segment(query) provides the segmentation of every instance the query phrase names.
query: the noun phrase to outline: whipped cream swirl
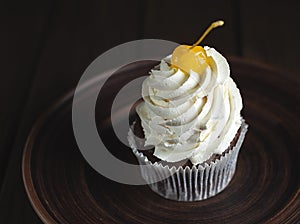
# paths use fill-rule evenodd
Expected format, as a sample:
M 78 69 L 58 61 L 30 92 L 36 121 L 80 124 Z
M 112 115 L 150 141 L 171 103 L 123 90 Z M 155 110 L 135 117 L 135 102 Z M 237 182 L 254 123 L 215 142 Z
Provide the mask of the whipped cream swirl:
M 209 65 L 201 75 L 191 70 L 187 74 L 179 69 L 169 67 L 171 55 L 161 61 L 160 65 L 152 70 L 149 77 L 143 82 L 142 89 L 142 96 L 144 101 L 137 106 L 136 110 L 140 118 L 146 139 L 145 146 L 152 145 L 155 147 L 154 154 L 157 157 L 168 162 L 175 162 L 188 159 L 195 165 L 206 161 L 214 154 L 220 154 L 226 150 L 230 145 L 242 123 L 240 112 L 242 108 L 242 101 L 240 93 L 233 80 L 231 79 L 229 66 L 225 58 L 213 48 L 204 47 L 209 59 Z

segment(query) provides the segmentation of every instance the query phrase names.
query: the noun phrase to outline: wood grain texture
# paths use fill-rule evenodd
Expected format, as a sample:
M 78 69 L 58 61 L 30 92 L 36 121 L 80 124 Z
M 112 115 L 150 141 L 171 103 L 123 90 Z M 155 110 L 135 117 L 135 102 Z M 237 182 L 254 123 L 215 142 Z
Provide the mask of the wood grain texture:
M 118 3 L 118 1 L 91 1 L 89 5 L 82 1 L 67 0 L 63 1 L 55 1 L 55 14 L 51 22 L 47 39 L 41 56 L 37 66 L 37 73 L 34 78 L 31 93 L 28 99 L 27 109 L 29 113 L 36 115 L 41 113 L 45 108 L 59 96 L 76 85 L 87 66 L 98 56 L 105 51 L 121 43 L 137 38 L 137 11 L 135 2 L 131 2 L 126 3 L 127 11 L 125 12 L 122 8 L 124 3 Z M 121 22 L 119 18 L 124 18 Z M 116 8 L 117 3 L 120 7 Z
M 0 23 L 3 30 L 0 37 L 1 51 L 1 69 L 0 98 L 2 105 L 0 114 L 1 136 L 0 140 L 0 181 L 4 182 L 0 195 L 0 222 L 7 223 L 40 223 L 27 200 L 20 174 L 21 170 L 20 166 L 23 147 L 29 131 L 40 113 L 59 96 L 75 86 L 82 72 L 91 61 L 106 50 L 121 43 L 138 38 L 159 38 L 171 40 L 181 43 L 192 43 L 212 20 L 223 18 L 226 22 L 226 26 L 211 33 L 204 43 L 214 46 L 226 55 L 230 54 L 237 55 L 241 53 L 246 57 L 299 74 L 298 57 L 296 53 L 299 48 L 299 30 L 296 23 L 299 9 L 297 1 L 290 0 L 282 2 L 276 1 L 240 1 L 236 0 L 212 2 L 194 1 L 157 1 L 144 0 L 113 1 L 93 0 L 89 1 L 81 0 L 44 0 L 14 1 L 2 0 L 0 4 Z M 278 105 L 283 105 L 284 110 L 299 114 L 298 101 L 294 104 L 295 96 L 300 95 L 297 91 L 290 101 L 281 96 Z M 294 83 L 287 87 L 299 90 L 299 76 L 290 77 L 290 72 L 279 72 L 286 75 L 281 79 L 285 81 L 290 80 Z M 266 100 L 263 96 L 259 101 L 259 105 L 263 107 Z M 276 219 L 284 221 L 287 217 L 279 215 Z M 268 98 L 277 97 L 271 93 L 266 93 Z M 171 29 L 173 24 L 181 30 Z M 297 208 L 296 204 L 291 203 L 291 208 Z M 254 79 L 251 85 L 258 85 Z M 295 216 L 291 216 L 291 220 L 295 220 Z M 1 178 L 5 172 L 5 179 Z M 252 98 L 258 97 L 255 93 Z M 272 73 L 267 73 L 272 78 Z M 262 83 L 259 88 L 264 88 Z M 275 84 L 271 87 L 277 88 Z
M 237 54 L 238 50 L 237 39 L 239 34 L 236 29 L 235 24 L 235 15 L 234 11 L 235 9 L 232 1 L 222 0 L 218 2 L 216 8 L 216 2 L 208 1 L 199 1 L 187 0 L 183 2 L 179 0 L 171 1 L 147 0 L 144 4 L 145 13 L 144 16 L 144 21 L 143 34 L 145 38 L 156 38 L 164 39 L 186 44 L 193 44 L 201 35 L 210 24 L 214 21 L 221 19 L 225 20 L 225 26 L 214 31 L 204 40 L 202 44 L 217 48 L 221 52 L 227 54 Z
M 299 108 L 290 111 L 292 104 L 285 99 L 296 95 L 295 87 L 300 84 L 295 76 L 234 58 L 231 62 L 234 77 L 242 92 L 245 107 L 243 113 L 250 127 L 240 154 L 236 173 L 230 185 L 220 194 L 205 201 L 184 203 L 167 200 L 155 194 L 146 186 L 131 186 L 115 183 L 98 174 L 85 162 L 78 149 L 73 134 L 71 122 L 71 100 L 72 94 L 67 95 L 51 108 L 38 120 L 29 137 L 25 148 L 23 162 L 23 176 L 28 195 L 33 206 L 43 221 L 47 223 L 215 223 L 285 223 L 294 224 L 299 222 L 300 190 L 299 166 L 300 152 L 297 146 L 299 132 L 297 128 L 299 124 Z M 133 156 L 130 149 L 118 147 L 122 158 L 132 162 Z M 111 136 L 110 141 L 114 148 L 119 145 L 118 140 Z M 109 127 L 102 127 L 104 131 L 109 131 Z M 118 83 L 111 87 L 118 87 Z M 127 119 L 125 115 L 120 116 Z
M 35 66 L 40 56 L 41 50 L 43 46 L 45 38 L 45 31 L 48 24 L 48 18 L 52 11 L 51 3 L 36 1 L 36 7 L 32 8 L 30 4 L 24 2 L 19 4 L 9 1 L 1 1 L 0 6 L 0 25 L 1 29 L 0 42 L 1 79 L 0 86 L 0 100 L 2 104 L 0 114 L 0 190 L 8 161 L 9 156 L 11 152 L 11 148 L 15 139 L 15 135 L 19 127 L 19 124 L 30 89 L 35 71 Z
M 292 72 L 299 74 L 300 70 L 298 64 L 300 44 L 299 40 L 300 38 L 300 33 L 297 24 L 299 20 L 298 14 L 300 10 L 299 2 L 294 0 L 280 1 L 276 0 L 274 1 L 268 0 L 266 1 L 240 1 L 240 17 L 241 15 L 240 27 L 243 56 L 247 58 L 262 62 Z
M 16 71 L 10 76 L 5 78 L 8 82 L 3 84 L 5 92 L 0 96 L 6 97 L 10 89 L 13 90 L 14 82 L 18 82 L 17 87 L 21 87 L 13 97 L 5 99 L 9 108 L 7 112 L 8 120 L 4 117 L 3 121 L 6 126 L 16 123 L 19 128 L 8 132 L 11 145 L 3 145 L 3 152 L 8 155 L 0 156 L 1 166 L 7 165 L 7 169 L 3 185 L 0 197 L 0 222 L 13 223 L 34 223 L 38 221 L 26 197 L 21 177 L 21 157 L 26 138 L 35 120 L 56 98 L 75 86 L 88 64 L 104 51 L 121 43 L 137 38 L 137 8 L 136 1 L 132 1 L 125 4 L 118 1 L 94 1 L 64 0 L 57 0 L 53 1 L 45 1 L 46 6 L 45 10 L 51 10 L 50 15 L 39 10 L 39 4 L 35 5 L 34 1 L 29 3 L 19 4 L 20 0 L 10 4 L 17 11 L 13 14 L 3 15 L 6 20 L 8 16 L 14 16 L 18 21 L 13 20 L 7 23 L 7 29 L 17 29 L 15 37 L 9 32 L 7 38 L 17 39 L 16 44 L 12 49 L 11 57 L 18 57 L 17 67 L 13 67 L 14 63 L 9 64 Z M 45 37 L 37 55 L 33 62 L 29 54 L 36 54 L 35 48 L 39 41 L 36 37 L 29 39 L 36 34 L 40 35 L 40 27 L 45 30 Z M 47 25 L 43 25 L 42 17 L 35 18 L 35 14 L 31 15 L 30 12 L 36 10 L 38 15 L 45 16 L 47 20 Z M 20 112 L 11 114 L 15 107 L 20 108 Z M 23 75 L 23 71 L 28 73 L 27 69 L 32 69 L 32 73 Z M 20 22 L 22 13 L 30 16 L 24 16 L 24 21 Z M 2 161 L 10 160 L 8 164 L 4 164 Z M 128 10 L 122 10 L 128 6 Z M 118 19 L 123 16 L 123 20 Z M 1 129 L 6 134 L 6 130 Z M 5 52 L 9 52 L 8 48 Z

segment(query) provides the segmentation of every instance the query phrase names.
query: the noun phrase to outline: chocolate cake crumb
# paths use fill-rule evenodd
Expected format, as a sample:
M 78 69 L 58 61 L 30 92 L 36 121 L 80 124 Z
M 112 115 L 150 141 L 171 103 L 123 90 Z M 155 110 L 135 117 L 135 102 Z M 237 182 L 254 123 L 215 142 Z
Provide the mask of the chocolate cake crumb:
M 146 150 L 144 149 L 142 150 L 138 149 L 139 152 L 144 154 L 148 159 L 150 161 L 153 163 L 158 162 L 156 163 L 160 163 L 163 165 L 169 165 L 169 167 L 175 166 L 177 168 L 181 166 L 183 168 L 188 167 L 192 168 L 193 166 L 192 162 L 188 159 L 176 162 L 168 162 L 160 159 L 154 155 L 154 147 Z M 210 163 L 215 161 L 223 156 L 231 150 L 232 150 L 234 146 L 235 146 L 241 131 L 241 129 L 239 129 L 233 140 L 231 142 L 229 147 L 221 154 L 214 154 L 207 160 L 200 164 L 196 165 L 197 168 L 199 165 L 203 165 L 206 163 Z M 133 131 L 135 135 L 136 136 L 140 138 L 145 138 L 144 132 L 142 127 L 141 124 L 141 120 L 138 115 L 135 120 L 135 123 L 133 127 Z

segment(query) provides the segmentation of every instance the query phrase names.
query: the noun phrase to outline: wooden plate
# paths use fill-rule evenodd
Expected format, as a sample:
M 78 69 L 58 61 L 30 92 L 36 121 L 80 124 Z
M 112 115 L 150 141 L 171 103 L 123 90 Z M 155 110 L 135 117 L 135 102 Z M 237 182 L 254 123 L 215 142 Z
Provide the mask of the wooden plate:
M 73 133 L 71 119 L 72 92 L 61 99 L 39 118 L 31 132 L 24 150 L 23 163 L 23 177 L 26 190 L 33 207 L 43 222 L 48 223 L 157 223 L 232 223 L 300 223 L 300 206 L 299 191 L 300 181 L 299 172 L 300 168 L 299 143 L 299 77 L 238 59 L 231 59 L 231 64 L 233 76 L 242 93 L 244 101 L 243 115 L 250 127 L 239 157 L 236 174 L 228 187 L 220 194 L 207 200 L 198 202 L 179 202 L 167 200 L 153 193 L 148 186 L 132 186 L 116 183 L 105 178 L 93 170 L 84 160 L 77 146 Z M 105 143 L 113 147 L 112 153 L 123 160 L 136 162 L 130 150 L 117 140 L 107 120 L 110 111 L 109 107 L 115 95 L 126 81 L 115 78 L 106 83 L 110 92 L 103 96 L 106 103 L 98 103 L 96 110 L 99 133 Z M 153 62 L 144 62 L 131 65 L 121 71 L 134 75 L 128 78 L 145 73 L 153 66 Z M 86 97 L 94 92 L 90 87 Z M 120 119 L 128 119 L 124 115 L 120 114 Z

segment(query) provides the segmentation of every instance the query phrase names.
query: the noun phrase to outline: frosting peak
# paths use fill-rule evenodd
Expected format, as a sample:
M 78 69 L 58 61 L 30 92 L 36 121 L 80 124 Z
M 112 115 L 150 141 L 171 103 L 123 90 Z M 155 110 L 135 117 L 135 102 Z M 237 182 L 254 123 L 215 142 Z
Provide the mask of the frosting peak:
M 242 100 L 239 91 L 230 76 L 229 66 L 225 58 L 213 48 L 204 47 L 208 60 L 208 65 L 201 74 L 191 70 L 187 72 L 183 72 L 180 68 L 173 68 L 169 66 L 171 58 L 171 55 L 162 60 L 159 66 L 150 71 L 150 76 L 143 82 L 142 89 L 142 96 L 144 101 L 137 106 L 136 110 L 141 119 L 146 139 L 145 145 L 155 145 L 155 150 L 154 155 L 163 160 L 170 162 L 174 162 L 186 159 L 190 159 L 193 164 L 198 164 L 204 162 L 213 154 L 220 154 L 227 149 L 237 132 L 241 124 L 241 117 L 240 112 L 242 108 Z

